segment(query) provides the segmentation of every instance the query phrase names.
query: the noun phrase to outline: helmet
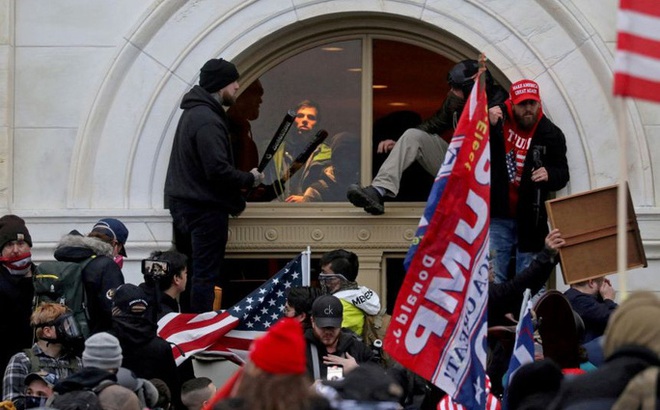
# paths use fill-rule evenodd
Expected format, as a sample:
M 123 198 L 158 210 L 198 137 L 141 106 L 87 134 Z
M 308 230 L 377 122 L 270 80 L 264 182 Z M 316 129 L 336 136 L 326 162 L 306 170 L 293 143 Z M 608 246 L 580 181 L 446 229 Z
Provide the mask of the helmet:
M 448 82 L 451 88 L 457 88 L 462 90 L 466 99 L 471 90 L 475 80 L 471 78 L 478 72 L 479 64 L 476 60 L 467 59 L 460 62 L 450 69 L 448 76 Z M 488 89 L 491 86 L 493 82 L 492 76 L 488 70 L 486 70 L 486 85 Z

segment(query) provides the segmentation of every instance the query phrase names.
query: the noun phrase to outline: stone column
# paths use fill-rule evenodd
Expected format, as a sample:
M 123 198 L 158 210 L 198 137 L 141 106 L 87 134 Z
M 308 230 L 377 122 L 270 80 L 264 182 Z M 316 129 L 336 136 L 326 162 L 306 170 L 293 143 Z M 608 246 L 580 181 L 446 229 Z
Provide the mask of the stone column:
M 15 60 L 14 33 L 14 18 L 15 0 L 0 0 L 0 215 L 6 214 L 9 208 L 10 198 L 11 165 L 14 109 L 14 64 Z

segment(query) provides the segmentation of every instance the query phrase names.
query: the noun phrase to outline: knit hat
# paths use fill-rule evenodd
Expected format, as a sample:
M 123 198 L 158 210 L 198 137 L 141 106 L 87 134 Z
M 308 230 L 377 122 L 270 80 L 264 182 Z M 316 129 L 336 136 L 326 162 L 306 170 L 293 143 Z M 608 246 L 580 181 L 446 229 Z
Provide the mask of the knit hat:
M 539 87 L 537 83 L 531 80 L 523 79 L 511 85 L 509 94 L 514 105 L 521 103 L 523 101 L 528 100 L 541 101 L 540 96 Z
M 282 318 L 272 326 L 268 330 L 265 335 L 253 341 L 250 347 L 249 358 L 256 366 L 266 372 L 274 374 L 302 374 L 306 372 L 306 344 L 303 333 L 302 326 L 299 321 L 293 318 Z
M 204 64 L 200 71 L 200 76 L 199 85 L 210 93 L 214 93 L 234 82 L 239 78 L 239 74 L 234 64 L 231 63 L 223 59 L 211 59 Z
M 85 346 L 82 357 L 84 367 L 93 367 L 107 370 L 118 369 L 121 365 L 123 359 L 121 346 L 118 339 L 114 336 L 106 332 L 100 332 L 89 337 L 85 342 Z
M 605 332 L 604 353 L 606 358 L 610 356 L 619 348 L 625 345 L 635 345 L 645 347 L 660 355 L 660 325 L 658 325 L 658 317 L 660 317 L 660 299 L 654 294 L 650 292 L 640 292 L 633 294 L 616 309 L 610 318 Z
M 144 313 L 148 307 L 147 296 L 143 289 L 133 284 L 128 283 L 120 285 L 115 291 L 113 298 L 113 315 L 117 309 L 118 313 L 140 315 Z
M 5 215 L 0 218 L 0 251 L 8 242 L 22 240 L 28 243 L 29 246 L 32 247 L 32 242 L 31 237 L 23 219 L 15 215 Z
M 98 221 L 93 227 L 92 232 L 95 232 L 103 234 L 117 241 L 122 245 L 121 249 L 119 253 L 124 256 L 127 256 L 124 245 L 127 241 L 128 236 L 129 232 L 125 225 L 117 219 L 111 218 L 105 218 Z
M 316 325 L 317 326 L 322 328 L 329 327 L 339 328 L 341 325 L 343 317 L 343 307 L 340 301 L 337 297 L 330 295 L 324 295 L 319 297 L 313 302 L 312 309 L 312 316 Z

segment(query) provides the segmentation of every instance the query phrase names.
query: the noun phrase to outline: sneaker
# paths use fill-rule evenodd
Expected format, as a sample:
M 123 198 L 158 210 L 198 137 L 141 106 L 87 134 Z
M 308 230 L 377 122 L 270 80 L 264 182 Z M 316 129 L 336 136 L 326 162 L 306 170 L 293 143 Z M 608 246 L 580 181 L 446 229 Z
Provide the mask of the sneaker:
M 355 206 L 364 208 L 365 211 L 373 215 L 380 215 L 384 213 L 384 209 L 383 198 L 373 186 L 362 187 L 357 184 L 353 184 L 348 187 L 347 194 L 348 200 Z

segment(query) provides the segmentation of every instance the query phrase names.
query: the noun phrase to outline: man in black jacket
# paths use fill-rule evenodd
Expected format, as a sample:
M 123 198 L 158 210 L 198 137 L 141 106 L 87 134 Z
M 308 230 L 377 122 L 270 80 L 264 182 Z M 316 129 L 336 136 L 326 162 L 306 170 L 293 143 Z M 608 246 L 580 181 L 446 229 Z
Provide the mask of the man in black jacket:
M 134 372 L 137 377 L 145 379 L 159 378 L 169 387 L 175 408 L 180 408 L 180 392 L 181 384 L 171 347 L 169 343 L 157 335 L 157 325 L 146 314 L 148 306 L 147 296 L 142 289 L 132 284 L 125 284 L 116 289 L 113 300 L 113 319 L 111 334 L 115 336 L 119 341 L 123 355 L 122 366 Z
M 31 258 L 32 239 L 23 219 L 15 215 L 5 215 L 0 218 L 0 310 L 3 314 L 3 319 L 0 325 L 0 334 L 9 335 L 3 342 L 3 347 L 0 351 L 0 369 L 4 370 L 11 356 L 23 349 L 28 349 L 32 345 L 33 331 L 30 325 L 34 292 L 32 276 L 35 268 Z
M 570 179 L 566 153 L 566 142 L 563 132 L 543 114 L 538 84 L 531 80 L 521 80 L 511 85 L 510 97 L 501 108 L 499 115 L 501 121 L 491 128 L 490 141 L 491 159 L 490 250 L 494 260 L 495 282 L 504 282 L 508 276 L 510 258 L 516 257 L 516 273 L 520 272 L 529 264 L 534 253 L 543 250 L 544 238 L 548 234 L 547 217 L 544 203 L 550 192 L 564 188 Z
M 54 256 L 57 261 L 81 263 L 85 265 L 82 271 L 82 280 L 87 300 L 88 323 L 90 334 L 107 331 L 111 328 L 111 312 L 113 291 L 125 281 L 120 265 L 125 254 L 124 245 L 128 236 L 128 230 L 122 222 L 116 219 L 106 218 L 97 222 L 88 236 L 84 236 L 75 230 L 62 237 L 55 250 Z
M 352 332 L 342 330 L 341 325 L 343 317 L 343 308 L 339 299 L 331 295 L 324 295 L 317 298 L 312 305 L 312 327 L 305 330 L 307 362 L 307 374 L 314 380 L 327 378 L 329 366 L 340 366 L 345 374 L 351 371 L 362 363 L 374 360 L 373 352 Z
M 214 287 L 221 279 L 221 269 L 228 237 L 228 215 L 239 215 L 246 205 L 240 189 L 255 187 L 263 180 L 263 175 L 254 167 L 249 173 L 236 168 L 228 128 L 228 119 L 223 106 L 232 106 L 239 86 L 238 81 L 239 73 L 233 64 L 222 59 L 211 59 L 201 68 L 199 84 L 195 86 L 182 98 L 181 107 L 184 111 L 179 121 L 173 143 L 164 190 L 176 231 L 189 235 L 192 260 L 190 310 L 194 312 L 210 311 L 213 307 Z M 178 250 L 184 251 L 177 242 Z

